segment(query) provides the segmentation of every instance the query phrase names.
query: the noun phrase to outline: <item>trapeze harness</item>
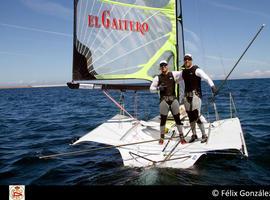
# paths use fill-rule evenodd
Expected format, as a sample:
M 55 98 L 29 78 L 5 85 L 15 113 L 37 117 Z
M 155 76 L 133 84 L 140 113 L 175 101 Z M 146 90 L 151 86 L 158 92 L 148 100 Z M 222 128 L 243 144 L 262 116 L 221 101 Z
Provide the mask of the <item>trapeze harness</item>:
M 196 76 L 195 72 L 199 67 L 195 65 L 188 69 L 183 69 L 182 74 L 185 84 L 185 97 L 184 102 L 186 111 L 188 115 L 190 123 L 191 122 L 193 122 L 197 120 L 197 123 L 201 124 L 202 123 L 200 119 L 199 120 L 199 116 L 201 105 L 201 99 L 202 95 L 201 88 L 201 78 L 197 76 Z
M 160 87 L 164 87 L 164 89 L 162 90 L 160 90 L 160 113 L 161 119 L 160 126 L 165 126 L 166 121 L 169 110 L 171 110 L 172 113 L 175 121 L 177 125 L 181 125 L 179 110 L 179 105 L 178 101 L 176 97 L 175 90 L 175 81 L 172 72 L 168 72 L 166 75 L 162 74 L 161 73 L 158 77 L 159 79 L 158 86 Z

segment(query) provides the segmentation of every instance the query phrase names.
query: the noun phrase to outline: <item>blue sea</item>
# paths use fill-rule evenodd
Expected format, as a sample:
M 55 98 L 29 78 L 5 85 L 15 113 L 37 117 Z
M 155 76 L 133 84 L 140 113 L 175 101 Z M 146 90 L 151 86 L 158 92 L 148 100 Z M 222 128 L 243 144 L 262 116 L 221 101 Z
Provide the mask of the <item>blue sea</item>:
M 230 118 L 230 104 L 228 91 L 230 91 L 234 99 L 238 116 L 241 122 L 249 154 L 248 158 L 221 154 L 215 155 L 210 154 L 203 157 L 190 169 L 129 168 L 123 166 L 119 152 L 113 148 L 76 155 L 62 156 L 52 159 L 39 159 L 39 156 L 88 149 L 106 146 L 95 143 L 89 143 L 72 146 L 68 145 L 77 138 L 87 133 L 119 112 L 116 106 L 99 90 L 71 90 L 66 87 L 48 88 L 34 88 L 4 89 L 0 90 L 0 185 L 22 184 L 27 185 L 47 186 L 102 185 L 222 185 L 268 185 L 270 180 L 270 79 L 252 79 L 248 80 L 229 80 L 216 98 L 217 107 L 221 118 Z M 159 102 L 157 94 L 152 94 L 147 91 L 139 91 L 135 94 L 129 91 L 125 93 L 125 107 L 132 114 L 136 113 L 140 119 L 147 120 L 159 114 Z M 208 98 L 212 96 L 208 86 L 203 84 L 203 100 L 204 104 L 202 110 L 205 116 L 210 120 L 214 120 L 214 112 Z M 119 101 L 120 92 L 110 90 L 110 94 Z M 217 86 L 222 82 L 214 81 Z M 133 107 L 136 100 L 138 107 Z

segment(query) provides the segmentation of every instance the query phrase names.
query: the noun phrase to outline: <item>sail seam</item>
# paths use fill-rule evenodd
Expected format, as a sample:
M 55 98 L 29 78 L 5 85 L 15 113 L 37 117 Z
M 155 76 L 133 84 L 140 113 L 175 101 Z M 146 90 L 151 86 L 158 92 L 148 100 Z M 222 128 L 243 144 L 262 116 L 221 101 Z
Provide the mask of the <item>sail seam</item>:
M 103 66 L 114 61 L 133 52 L 152 43 L 153 42 L 155 42 L 165 37 L 169 36 L 169 32 L 168 34 L 166 34 L 158 38 L 147 43 L 132 50 L 127 52 L 128 53 L 122 54 L 124 55 L 119 56 L 112 60 L 104 64 L 100 65 L 100 66 L 95 68 L 95 70 L 101 67 L 105 67 Z M 91 71 L 93 71 L 92 69 Z
M 125 70 L 137 68 L 142 68 L 142 65 L 141 67 L 139 66 L 132 66 L 130 67 L 126 67 L 123 69 L 121 69 L 109 72 L 101 74 L 98 75 L 105 75 L 112 74 L 116 72 L 127 71 Z
M 90 51 L 92 48 L 92 47 L 94 44 L 96 40 L 98 35 L 102 29 L 99 29 L 95 36 L 95 38 L 90 46 L 89 51 L 88 49 L 87 55 L 88 55 Z M 93 29 L 91 30 L 91 34 L 89 34 L 87 42 L 88 44 L 90 37 L 91 39 L 90 35 L 91 36 Z M 112 13 L 113 9 L 114 11 L 115 5 L 113 5 L 111 11 Z M 92 56 L 94 53 L 93 51 Z M 100 43 L 99 46 L 101 45 Z M 98 14 L 99 16 L 99 13 Z
M 99 57 L 94 60 L 92 64 L 93 64 L 108 52 L 115 46 L 118 44 L 130 35 L 132 32 L 129 33 L 124 37 L 112 46 L 107 50 Z M 159 13 L 159 11 L 150 16 L 146 19 L 142 22 L 145 22 L 147 21 Z M 88 60 L 89 62 L 89 59 Z
M 97 50 L 101 47 L 104 42 L 108 37 L 110 35 L 112 34 L 110 33 L 114 33 L 114 30 L 111 30 L 109 34 L 106 35 L 106 36 L 96 49 L 96 51 L 95 49 L 92 55 L 94 55 Z M 128 10 L 127 11 L 123 16 L 122 14 L 121 18 L 127 15 L 132 8 L 128 8 L 130 9 Z M 90 47 L 90 50 L 94 44 L 94 43 L 93 41 Z M 115 38 L 114 34 L 113 35 Z

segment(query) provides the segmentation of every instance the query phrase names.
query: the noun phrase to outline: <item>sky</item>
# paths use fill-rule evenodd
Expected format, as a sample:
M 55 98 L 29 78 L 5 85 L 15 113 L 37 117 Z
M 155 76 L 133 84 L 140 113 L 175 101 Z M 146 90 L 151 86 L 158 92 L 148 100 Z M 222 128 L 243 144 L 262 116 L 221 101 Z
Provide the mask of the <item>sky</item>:
M 10 0 L 1 2 L 0 11 L 0 85 L 28 85 L 51 84 L 64 84 L 72 79 L 73 21 L 73 0 Z M 196 64 L 214 79 L 223 79 L 229 72 L 259 29 L 263 24 L 267 24 L 264 29 L 242 59 L 230 78 L 270 78 L 270 0 L 182 0 L 185 45 L 186 53 L 191 53 L 193 56 L 193 63 Z

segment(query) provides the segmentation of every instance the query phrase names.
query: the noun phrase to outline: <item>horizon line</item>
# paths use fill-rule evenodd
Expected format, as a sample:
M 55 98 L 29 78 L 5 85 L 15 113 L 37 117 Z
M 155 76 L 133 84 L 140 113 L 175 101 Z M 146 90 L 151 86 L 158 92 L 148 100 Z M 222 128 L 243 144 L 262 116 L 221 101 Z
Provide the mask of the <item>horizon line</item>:
M 25 83 L 27 84 L 24 84 L 15 83 L 13 84 L 0 84 L 0 89 L 8 89 L 25 88 L 42 88 L 59 87 L 69 87 L 65 84 L 67 83 L 52 84 L 48 83 L 44 84 L 39 84 L 33 85 Z M 227 80 L 243 80 L 260 79 L 270 79 L 270 77 L 257 77 L 253 78 L 232 78 Z M 213 79 L 213 81 L 222 81 L 225 79 Z

